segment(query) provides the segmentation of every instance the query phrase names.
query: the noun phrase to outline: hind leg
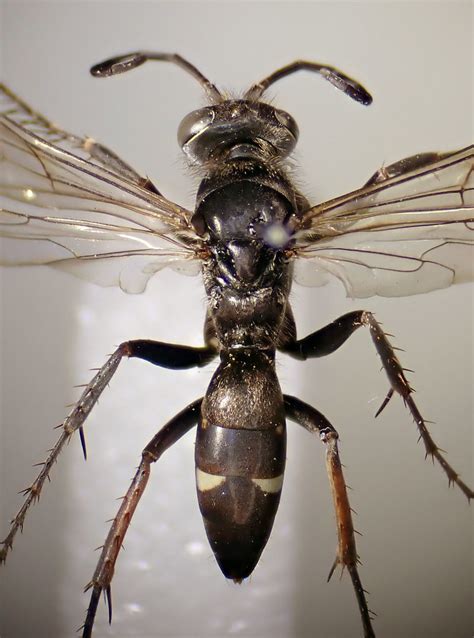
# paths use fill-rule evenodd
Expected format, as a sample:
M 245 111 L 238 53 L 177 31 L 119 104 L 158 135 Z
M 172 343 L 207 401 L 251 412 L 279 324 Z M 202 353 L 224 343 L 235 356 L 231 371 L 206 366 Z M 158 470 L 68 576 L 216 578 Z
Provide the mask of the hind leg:
M 294 397 L 286 395 L 284 396 L 286 416 L 312 433 L 318 434 L 321 440 L 326 446 L 326 467 L 331 488 L 337 524 L 338 544 L 335 560 L 331 568 L 328 578 L 329 581 L 337 565 L 341 565 L 342 569 L 346 568 L 350 575 L 357 600 L 363 626 L 365 638 L 375 638 L 372 622 L 371 612 L 367 606 L 366 594 L 360 579 L 357 566 L 359 562 L 355 540 L 355 534 L 350 506 L 337 445 L 338 433 L 325 417 L 313 407 Z
M 188 406 L 165 425 L 143 450 L 141 461 L 130 486 L 113 521 L 105 542 L 92 579 L 85 590 L 93 589 L 85 622 L 83 626 L 83 638 L 90 638 L 101 593 L 105 592 L 109 613 L 109 624 L 112 617 L 111 584 L 118 555 L 135 510 L 148 482 L 151 463 L 157 461 L 166 449 L 170 447 L 196 424 L 199 418 L 202 399 L 198 399 Z

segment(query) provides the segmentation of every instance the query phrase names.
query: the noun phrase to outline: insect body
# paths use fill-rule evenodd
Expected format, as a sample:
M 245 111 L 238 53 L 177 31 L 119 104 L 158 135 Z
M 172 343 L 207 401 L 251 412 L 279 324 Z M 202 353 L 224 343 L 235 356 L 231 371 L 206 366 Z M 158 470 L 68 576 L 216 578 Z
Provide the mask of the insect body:
M 111 59 L 91 69 L 94 76 L 116 75 L 151 59 L 174 62 L 192 74 L 206 90 L 212 104 L 189 114 L 179 126 L 178 139 L 189 160 L 204 172 L 193 213 L 163 198 L 156 186 L 94 140 L 76 137 L 56 128 L 3 87 L 2 154 L 3 161 L 1 231 L 7 245 L 3 263 L 21 263 L 15 251 L 21 240 L 37 243 L 42 252 L 36 261 L 89 276 L 89 265 L 106 266 L 101 283 L 118 283 L 125 291 L 143 291 L 147 279 L 166 264 L 200 266 L 208 302 L 203 347 L 192 347 L 145 340 L 128 341 L 120 345 L 90 383 L 63 424 L 62 433 L 14 520 L 0 556 L 4 561 L 29 507 L 38 495 L 65 442 L 78 429 L 85 452 L 82 425 L 124 356 L 140 358 L 160 366 L 177 369 L 203 366 L 218 356 L 220 361 L 204 397 L 193 402 L 164 426 L 144 449 L 138 470 L 113 522 L 89 587 L 92 591 L 82 636 L 91 636 L 100 594 L 105 591 L 111 616 L 111 583 L 117 557 L 133 513 L 146 487 L 151 464 L 193 426 L 197 426 L 195 455 L 198 499 L 210 545 L 225 576 L 239 582 L 252 573 L 267 542 L 280 499 L 285 462 L 287 418 L 319 436 L 327 449 L 327 469 L 333 496 L 338 530 L 338 550 L 332 570 L 339 564 L 351 575 L 366 638 L 376 635 L 357 567 L 358 561 L 350 508 L 337 445 L 337 431 L 319 411 L 298 399 L 282 393 L 274 368 L 277 349 L 301 360 L 327 355 L 339 348 L 357 328 L 367 326 L 391 385 L 379 414 L 395 392 L 401 395 L 415 421 L 427 452 L 438 461 L 449 478 L 470 500 L 474 494 L 442 456 L 413 400 L 412 391 L 392 346 L 373 315 L 367 311 L 354 311 L 299 340 L 288 297 L 298 260 L 308 260 L 322 284 L 327 274 L 339 278 L 352 296 L 414 294 L 472 279 L 473 211 L 473 147 L 446 154 L 428 153 L 409 158 L 378 171 L 362 189 L 312 208 L 290 178 L 284 162 L 296 144 L 299 129 L 290 115 L 260 100 L 264 91 L 277 80 L 299 69 L 315 71 L 362 105 L 372 100 L 363 87 L 332 67 L 299 61 L 279 70 L 248 90 L 243 99 L 227 98 L 182 57 L 168 54 L 136 53 Z M 64 206 L 68 216 L 55 213 Z

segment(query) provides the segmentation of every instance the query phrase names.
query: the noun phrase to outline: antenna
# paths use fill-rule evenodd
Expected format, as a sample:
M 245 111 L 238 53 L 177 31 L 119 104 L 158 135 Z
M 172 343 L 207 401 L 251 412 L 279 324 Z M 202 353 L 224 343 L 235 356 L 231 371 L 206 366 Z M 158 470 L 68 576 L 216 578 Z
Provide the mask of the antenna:
M 143 64 L 148 61 L 161 61 L 173 63 L 180 67 L 191 75 L 201 84 L 212 100 L 220 102 L 223 101 L 223 97 L 215 85 L 210 82 L 197 68 L 181 56 L 177 54 L 149 52 L 134 52 L 117 56 L 106 60 L 94 66 L 89 70 L 94 77 L 108 77 L 129 71 Z

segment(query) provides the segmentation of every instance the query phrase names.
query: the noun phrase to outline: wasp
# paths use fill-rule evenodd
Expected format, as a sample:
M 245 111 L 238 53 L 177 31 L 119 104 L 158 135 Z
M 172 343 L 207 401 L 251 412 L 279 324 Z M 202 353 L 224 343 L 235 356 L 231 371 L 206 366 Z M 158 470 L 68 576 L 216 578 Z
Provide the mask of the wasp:
M 204 396 L 195 400 L 162 427 L 145 447 L 135 475 L 114 518 L 89 586 L 90 601 L 83 627 L 83 638 L 91 637 L 99 601 L 104 592 L 112 620 L 111 584 L 118 556 L 133 514 L 146 488 L 152 465 L 191 428 L 196 428 L 195 463 L 197 496 L 210 546 L 225 577 L 239 583 L 253 572 L 269 538 L 281 496 L 286 458 L 286 421 L 293 421 L 317 436 L 326 447 L 326 464 L 337 524 L 338 549 L 329 577 L 340 565 L 351 577 L 365 638 L 374 637 L 373 619 L 359 573 L 354 525 L 338 447 L 338 431 L 318 409 L 281 390 L 274 363 L 277 350 L 300 360 L 332 354 L 359 328 L 367 328 L 387 376 L 390 387 L 377 415 L 397 393 L 413 417 L 426 451 L 470 501 L 474 495 L 436 445 L 416 404 L 404 370 L 388 337 L 371 311 L 353 311 L 299 339 L 289 299 L 293 280 L 298 280 L 301 265 L 311 269 L 318 285 L 336 277 L 351 297 L 394 296 L 422 293 L 472 279 L 474 154 L 473 146 L 452 153 L 420 153 L 379 169 L 360 190 L 311 206 L 292 178 L 288 162 L 300 135 L 294 117 L 262 99 L 269 86 L 298 70 L 315 73 L 361 105 L 370 105 L 372 97 L 361 84 L 333 67 L 300 59 L 279 69 L 248 89 L 240 99 L 224 94 L 193 65 L 177 54 L 137 52 L 111 58 L 90 69 L 94 77 L 114 76 L 153 60 L 176 64 L 201 84 L 209 104 L 188 114 L 178 127 L 178 141 L 189 163 L 201 176 L 193 212 L 165 198 L 155 184 L 94 139 L 68 134 L 32 109 L 5 86 L 1 86 L 1 130 L 0 233 L 4 241 L 2 264 L 43 263 L 78 275 L 102 267 L 101 284 L 117 284 L 126 292 L 142 292 L 151 277 L 166 266 L 201 273 L 207 301 L 203 346 L 195 347 L 141 339 L 122 342 L 94 376 L 62 424 L 61 433 L 12 522 L 0 553 L 4 562 L 31 504 L 37 499 L 63 447 L 77 430 L 86 455 L 83 427 L 87 417 L 124 358 L 135 357 L 161 367 L 178 370 L 205 366 L 215 359 L 219 362 Z M 25 262 L 16 251 L 22 242 L 39 251 Z

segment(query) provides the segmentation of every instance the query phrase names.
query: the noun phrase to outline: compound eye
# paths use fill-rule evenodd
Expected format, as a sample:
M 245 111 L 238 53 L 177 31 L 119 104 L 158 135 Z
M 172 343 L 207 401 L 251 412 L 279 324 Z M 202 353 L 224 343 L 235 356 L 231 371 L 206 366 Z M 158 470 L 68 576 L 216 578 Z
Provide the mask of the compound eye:
M 177 135 L 178 139 L 178 142 L 182 148 L 191 142 L 211 125 L 215 118 L 215 111 L 213 107 L 206 107 L 189 113 L 182 121 L 179 126 Z
M 275 108 L 274 114 L 275 112 L 275 117 L 279 123 L 283 126 L 290 132 L 296 142 L 298 138 L 299 134 L 299 130 L 296 122 L 292 116 L 286 112 Z

